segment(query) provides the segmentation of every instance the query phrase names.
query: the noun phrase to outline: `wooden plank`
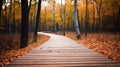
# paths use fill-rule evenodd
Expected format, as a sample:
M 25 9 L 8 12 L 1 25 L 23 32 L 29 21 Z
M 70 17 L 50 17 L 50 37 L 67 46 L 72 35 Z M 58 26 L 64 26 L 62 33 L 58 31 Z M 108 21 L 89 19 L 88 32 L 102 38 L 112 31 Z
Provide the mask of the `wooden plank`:
M 34 59 L 30 58 L 24 58 L 20 59 L 16 59 L 19 60 L 29 60 L 27 61 L 32 60 L 65 60 L 62 58 L 42 58 L 40 59 L 41 58 L 37 59 L 32 58 Z M 103 59 L 99 58 L 95 59 L 96 58 L 82 58 L 84 59 L 80 58 L 82 59 L 76 58 L 71 59 L 73 58 L 69 59 L 65 59 L 68 60 L 74 60 L 72 59 L 78 60 L 76 59 L 81 60 L 93 60 L 97 61 L 98 60 L 106 60 L 107 62 L 107 60 L 108 59 Z M 109 61 L 110 61 L 112 60 L 108 60 Z
M 51 50 L 81 50 L 92 51 L 92 50 L 84 48 L 66 48 L 62 47 L 64 48 L 38 48 L 32 51 L 38 51 Z
M 93 53 L 90 51 L 82 50 L 84 51 L 78 50 L 46 50 L 42 51 L 33 51 L 29 53 L 35 53 L 39 52 L 40 53 L 47 53 L 45 52 L 50 53 Z
M 120 65 L 112 64 L 60 64 L 48 65 L 40 64 L 42 65 L 38 64 L 40 65 L 35 64 L 29 65 L 23 64 L 25 65 L 17 64 L 13 64 L 15 65 L 9 64 L 11 65 L 6 65 L 6 67 L 120 67 Z
M 77 55 L 26 55 L 21 57 L 102 57 L 104 56 L 96 55 L 79 55 L 75 54 Z
M 94 59 L 94 60 L 99 59 L 104 60 L 102 59 L 107 60 L 112 61 L 104 57 L 75 57 L 67 56 L 69 57 L 59 56 L 48 56 L 50 57 L 42 56 L 34 56 L 36 57 L 32 56 L 23 56 L 17 59 L 29 59 L 27 60 L 31 59 L 29 60 L 34 59 L 64 59 L 62 60 L 67 59 L 77 59 L 81 60 Z
M 19 59 L 108 59 L 104 57 L 33 57 L 35 56 L 31 57 L 22 57 L 24 56 L 17 58 Z
M 34 54 L 24 55 L 25 56 L 75 56 L 73 57 L 80 56 L 78 57 L 83 56 L 95 57 L 93 56 L 98 57 L 104 57 L 102 55 L 94 54 L 82 54 L 84 53 L 78 54 L 74 53 L 70 54 L 63 53 L 65 54 L 61 53 L 56 54 L 58 53 L 43 53 L 45 54 L 41 53 L 43 54 L 36 54 L 38 55 Z
M 37 60 L 40 61 L 63 61 L 61 60 L 66 61 L 108 61 L 109 62 L 110 61 L 114 63 L 116 63 L 108 59 L 90 59 L 92 58 L 88 59 L 83 59 L 85 58 L 81 59 L 57 59 L 53 58 L 55 59 L 49 59 L 51 58 L 47 59 L 48 58 L 44 59 L 43 58 L 41 59 L 19 59 L 15 60 L 15 61 L 19 60 L 18 61 L 22 60 L 20 61 L 24 60 L 29 61 L 35 60 L 36 62 Z
M 87 59 L 83 60 L 77 59 L 39 59 L 35 60 L 33 59 L 31 60 L 19 59 L 12 62 L 16 62 L 21 61 L 19 62 L 26 61 L 47 61 L 45 62 L 49 61 L 47 62 L 54 61 L 60 62 L 58 61 L 62 62 L 60 61 L 66 61 L 64 62 L 70 61 L 74 62 L 75 61 L 79 62 L 88 61 L 104 61 L 116 63 L 114 62 L 109 60 L 101 59 Z
M 97 63 L 95 62 L 107 63 L 105 62 L 115 64 L 115 62 L 106 60 L 99 60 L 101 59 L 97 60 L 91 60 L 93 59 L 89 60 L 77 60 L 73 59 L 71 60 L 17 60 L 12 62 L 12 64 L 21 63 L 22 64 L 26 63 L 27 65 L 27 63 L 36 62 L 82 62 L 87 63 L 85 62 L 90 62 L 93 63 L 91 62 Z
M 25 55 L 80 55 L 78 56 L 82 55 L 85 56 L 83 55 L 87 55 L 92 56 L 90 55 L 95 56 L 103 56 L 103 55 L 95 53 L 46 53 L 48 52 L 44 53 L 37 52 L 33 53 L 29 53 Z
M 41 50 L 37 51 L 33 51 L 29 53 L 38 53 L 36 52 L 43 53 L 47 52 L 50 53 L 92 53 L 92 51 L 88 50 Z
M 39 50 L 44 49 L 85 49 L 90 50 L 92 49 L 88 49 L 83 47 L 78 46 L 80 47 L 53 47 L 55 46 L 51 47 L 42 47 L 40 46 L 38 47 L 34 50 L 38 50 L 41 49 Z
M 44 61 L 21 61 L 23 62 L 17 61 L 19 62 L 15 61 L 17 62 L 13 62 L 10 64 L 22 64 L 20 65 L 25 64 L 29 64 L 27 65 L 32 64 L 42 64 L 47 65 L 51 64 L 49 65 L 54 64 L 115 64 L 117 63 L 113 63 L 112 61 L 107 62 L 109 61 L 83 61 L 80 62 L 78 61 L 79 62 L 75 61 L 76 62 L 70 61 L 66 61 L 68 62 L 62 61 L 58 61 L 60 62 L 54 61 L 46 61 L 48 62 Z

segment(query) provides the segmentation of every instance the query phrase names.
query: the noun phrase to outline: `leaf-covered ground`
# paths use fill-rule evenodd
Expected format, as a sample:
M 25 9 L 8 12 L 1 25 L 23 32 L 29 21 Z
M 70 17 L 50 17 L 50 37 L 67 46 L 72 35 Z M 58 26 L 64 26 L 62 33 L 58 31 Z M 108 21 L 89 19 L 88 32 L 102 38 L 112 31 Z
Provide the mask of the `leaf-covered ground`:
M 92 34 L 94 33 L 89 33 L 86 39 L 85 40 L 85 36 L 83 33 L 81 36 L 81 40 L 77 40 L 75 36 L 76 36 L 75 33 L 71 32 L 67 32 L 66 35 L 68 37 L 75 40 L 79 43 L 89 48 L 90 49 L 91 49 L 98 53 L 102 54 L 107 57 L 111 59 L 116 62 L 120 63 L 120 34 L 116 34 L 115 36 L 115 34 L 107 33 L 98 33 Z
M 4 67 L 4 65 L 8 64 L 12 61 L 21 56 L 27 53 L 38 46 L 45 42 L 49 39 L 49 36 L 42 35 L 38 35 L 38 43 L 33 43 L 33 34 L 31 34 L 33 33 L 29 34 L 29 45 L 25 48 L 19 49 L 20 35 L 21 34 L 13 34 L 13 37 L 12 42 L 13 42 L 10 46 L 9 43 L 9 38 L 7 34 L 0 34 L 0 67 Z

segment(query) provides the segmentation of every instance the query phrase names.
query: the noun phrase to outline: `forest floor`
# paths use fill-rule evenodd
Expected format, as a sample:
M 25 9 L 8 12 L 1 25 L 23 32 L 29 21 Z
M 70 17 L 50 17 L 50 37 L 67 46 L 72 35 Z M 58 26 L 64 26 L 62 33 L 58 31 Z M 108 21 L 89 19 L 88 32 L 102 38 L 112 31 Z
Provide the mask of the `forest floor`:
M 13 44 L 9 45 L 9 39 L 8 34 L 0 34 L 0 67 L 4 67 L 4 65 L 8 64 L 12 61 L 21 56 L 27 53 L 33 49 L 47 41 L 50 37 L 49 36 L 41 35 L 42 34 L 38 35 L 38 43 L 34 43 L 33 40 L 33 33 L 30 33 L 29 36 L 29 45 L 25 48 L 19 49 L 19 47 L 20 43 L 19 45 L 20 39 L 20 34 L 14 34 L 13 36 L 12 43 Z
M 106 33 L 88 33 L 88 35 L 86 39 L 85 38 L 85 34 L 81 34 L 81 39 L 80 40 L 76 39 L 75 35 L 76 36 L 77 35 L 73 32 L 66 32 L 66 36 L 77 41 L 79 43 L 89 48 L 90 49 L 91 49 L 98 53 L 102 54 L 108 58 L 109 58 L 116 62 L 120 63 L 120 33 L 115 35 L 116 34 Z

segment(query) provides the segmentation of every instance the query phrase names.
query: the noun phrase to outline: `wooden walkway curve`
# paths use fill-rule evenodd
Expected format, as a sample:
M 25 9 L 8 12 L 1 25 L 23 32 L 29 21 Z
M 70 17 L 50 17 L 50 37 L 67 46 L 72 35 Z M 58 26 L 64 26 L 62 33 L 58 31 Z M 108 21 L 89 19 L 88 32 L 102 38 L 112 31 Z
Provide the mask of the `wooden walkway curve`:
M 43 34 L 47 35 L 51 37 L 47 42 L 40 46 L 36 48 L 27 54 L 23 56 L 20 57 L 8 65 L 5 66 L 8 67 L 63 67 L 61 66 L 70 67 L 85 67 L 83 66 L 90 67 L 120 67 L 120 64 L 118 64 L 109 59 L 108 59 L 105 57 L 101 55 L 96 53 L 89 49 L 81 45 L 70 39 L 63 36 L 51 34 L 39 32 L 39 34 Z

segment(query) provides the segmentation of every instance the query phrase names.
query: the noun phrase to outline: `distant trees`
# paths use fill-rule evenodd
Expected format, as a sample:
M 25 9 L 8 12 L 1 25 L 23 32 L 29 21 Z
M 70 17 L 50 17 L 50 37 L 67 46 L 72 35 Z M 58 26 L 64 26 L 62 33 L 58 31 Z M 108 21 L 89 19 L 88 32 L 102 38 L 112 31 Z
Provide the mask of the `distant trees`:
M 77 0 L 74 0 L 74 22 L 75 28 L 77 35 L 77 39 L 80 39 L 80 32 L 78 20 L 78 9 L 77 4 Z
M 37 42 L 37 34 L 39 23 L 40 16 L 41 6 L 41 0 L 39 0 L 38 5 L 37 13 L 35 26 L 34 31 L 34 42 Z

